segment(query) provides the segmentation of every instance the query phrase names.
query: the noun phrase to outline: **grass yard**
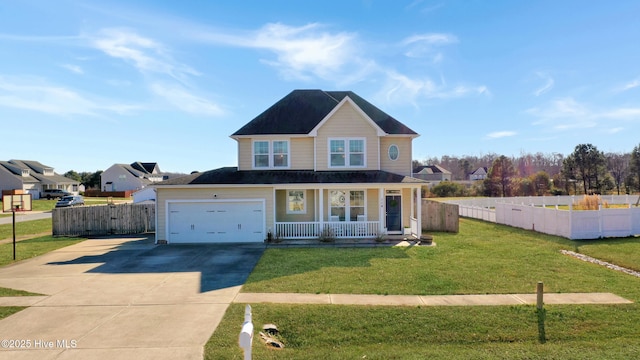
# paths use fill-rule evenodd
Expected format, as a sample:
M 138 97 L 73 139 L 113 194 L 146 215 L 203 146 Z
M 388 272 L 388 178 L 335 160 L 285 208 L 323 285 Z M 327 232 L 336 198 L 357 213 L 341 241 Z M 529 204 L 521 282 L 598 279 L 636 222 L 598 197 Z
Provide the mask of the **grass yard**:
M 75 244 L 82 241 L 86 240 L 86 238 L 75 238 L 61 237 L 46 236 L 20 241 L 16 243 L 16 261 L 22 260 L 41 255 L 60 248 Z M 6 243 L 4 244 L 0 244 L 0 266 L 4 266 L 13 263 L 13 243 Z
M 461 219 L 459 234 L 434 234 L 435 247 L 352 249 L 267 249 L 242 290 L 249 292 L 352 293 L 385 294 L 445 294 L 534 293 L 536 281 L 544 281 L 546 292 L 612 292 L 637 303 L 627 305 L 547 305 L 544 326 L 547 342 L 541 345 L 538 340 L 538 317 L 534 306 L 426 307 L 391 307 L 253 304 L 254 324 L 258 330 L 264 323 L 275 323 L 281 331 L 281 339 L 286 345 L 285 350 L 268 350 L 262 346 L 256 334 L 253 349 L 256 358 L 267 359 L 469 359 L 627 359 L 640 357 L 640 279 L 560 254 L 559 249 L 577 250 L 594 257 L 608 256 L 606 260 L 624 266 L 621 262 L 640 264 L 640 238 L 574 242 L 561 238 L 469 219 Z M 204 351 L 208 359 L 242 359 L 237 341 L 244 313 L 244 304 L 232 304 Z
M 16 235 L 17 237 L 47 233 L 47 232 L 51 234 L 52 230 L 52 219 L 39 219 L 41 220 L 36 220 L 20 222 L 16 222 Z M 4 224 L 0 226 L 0 240 L 4 239 L 8 239 L 12 238 L 13 234 L 13 224 Z
M 20 311 L 26 308 L 24 307 L 18 307 L 12 306 L 10 307 L 0 307 L 0 319 L 2 319 Z
M 255 359 L 508 359 L 631 359 L 640 357 L 640 343 L 637 326 L 640 316 L 637 306 L 547 306 L 545 329 L 547 343 L 538 343 L 538 324 L 535 306 L 420 307 L 397 307 L 310 305 L 252 304 L 254 324 L 257 328 L 252 349 Z M 244 315 L 244 304 L 232 304 L 218 328 L 205 347 L 205 359 L 242 359 L 242 353 L 237 344 L 238 335 Z M 281 350 L 266 349 L 257 336 L 257 331 L 266 323 L 275 323 L 281 332 L 279 337 L 286 347 Z
M 434 236 L 435 247 L 387 248 L 288 248 L 267 250 L 243 287 L 242 292 L 350 293 L 359 294 L 397 294 L 420 295 L 534 293 L 537 281 L 544 281 L 546 292 L 611 292 L 640 299 L 640 289 L 628 289 L 630 279 L 640 286 L 640 279 L 625 276 L 602 267 L 585 263 L 559 253 L 559 249 L 577 250 L 591 256 L 598 257 L 608 249 L 611 253 L 607 261 L 640 264 L 640 239 L 636 238 L 587 242 L 574 242 L 557 237 L 475 220 L 461 219 L 460 234 L 439 233 Z M 606 244 L 621 243 L 620 249 Z

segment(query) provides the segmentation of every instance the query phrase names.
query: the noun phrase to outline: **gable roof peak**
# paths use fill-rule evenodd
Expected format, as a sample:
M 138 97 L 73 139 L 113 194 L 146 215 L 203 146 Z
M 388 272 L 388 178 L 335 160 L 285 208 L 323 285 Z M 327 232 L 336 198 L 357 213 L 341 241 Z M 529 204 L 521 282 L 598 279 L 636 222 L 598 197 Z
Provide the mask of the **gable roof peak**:
M 388 134 L 417 135 L 414 131 L 351 91 L 326 91 L 318 89 L 299 89 L 291 92 L 234 133 L 231 137 L 254 135 L 306 135 L 310 133 L 343 101 L 347 98 L 361 110 L 379 129 Z

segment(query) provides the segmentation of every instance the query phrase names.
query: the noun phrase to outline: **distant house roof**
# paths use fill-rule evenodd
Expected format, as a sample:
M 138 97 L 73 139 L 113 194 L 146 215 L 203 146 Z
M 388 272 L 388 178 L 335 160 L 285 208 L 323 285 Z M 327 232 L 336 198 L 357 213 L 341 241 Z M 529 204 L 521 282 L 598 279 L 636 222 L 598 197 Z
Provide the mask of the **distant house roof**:
M 44 165 L 37 161 L 29 160 L 15 160 L 13 159 L 8 161 L 0 161 L 0 165 L 2 167 L 21 179 L 25 183 L 38 183 L 51 185 L 62 184 L 79 184 L 79 182 L 55 173 L 52 167 Z M 22 176 L 23 170 L 28 170 L 29 176 Z
M 488 168 L 486 167 L 479 167 L 470 174 L 477 175 L 484 175 L 488 174 Z
M 129 165 L 131 166 L 131 167 L 142 172 L 150 174 L 160 174 L 161 172 L 157 163 L 153 162 L 135 162 Z
M 452 173 L 448 170 L 438 165 L 427 165 L 425 166 L 419 166 L 413 169 L 413 173 L 416 174 L 450 174 Z
M 366 171 L 329 171 L 295 170 L 240 171 L 235 167 L 225 167 L 217 169 L 193 174 L 156 183 L 156 185 L 168 185 L 227 184 L 300 184 L 323 183 L 424 183 L 424 181 L 414 178 L 383 171 L 372 170 Z
M 378 127 L 388 134 L 417 135 L 414 131 L 351 91 L 298 90 L 294 90 L 255 118 L 237 131 L 231 136 L 282 134 L 308 134 L 346 97 L 350 98 Z

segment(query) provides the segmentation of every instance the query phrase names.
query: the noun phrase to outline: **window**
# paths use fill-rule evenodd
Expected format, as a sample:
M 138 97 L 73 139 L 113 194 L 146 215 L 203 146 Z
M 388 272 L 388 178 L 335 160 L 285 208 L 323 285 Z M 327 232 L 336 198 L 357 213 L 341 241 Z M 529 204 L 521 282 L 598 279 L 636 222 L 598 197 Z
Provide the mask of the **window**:
M 289 141 L 253 141 L 253 168 L 285 168 L 289 167 Z
M 288 141 L 273 141 L 273 167 L 288 167 Z
M 389 146 L 388 153 L 389 159 L 393 161 L 397 160 L 399 156 L 399 150 L 397 145 L 393 144 Z
M 366 207 L 365 202 L 365 194 L 364 190 L 352 191 L 335 190 L 330 192 L 330 221 L 358 221 L 358 216 L 366 217 L 365 210 Z
M 269 167 L 269 141 L 255 141 L 254 144 L 254 167 L 258 168 L 259 167 Z
M 306 213 L 306 207 L 305 190 L 289 190 L 287 193 L 287 214 L 302 214 Z
M 365 139 L 329 139 L 329 167 L 366 167 L 365 158 Z

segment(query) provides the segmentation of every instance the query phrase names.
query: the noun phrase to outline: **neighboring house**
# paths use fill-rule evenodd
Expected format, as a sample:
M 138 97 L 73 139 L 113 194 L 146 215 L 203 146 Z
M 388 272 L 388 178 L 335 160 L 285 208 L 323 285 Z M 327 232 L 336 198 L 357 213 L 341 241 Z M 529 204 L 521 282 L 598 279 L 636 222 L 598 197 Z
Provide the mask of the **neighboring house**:
M 469 180 L 475 181 L 476 180 L 482 180 L 486 179 L 488 174 L 488 170 L 487 167 L 480 167 L 475 170 L 469 175 Z
M 426 166 L 420 166 L 413 169 L 413 177 L 427 181 L 436 184 L 443 181 L 452 181 L 452 176 L 451 172 L 437 165 L 428 165 Z
M 32 199 L 39 199 L 42 191 L 48 189 L 60 189 L 77 195 L 79 191 L 79 182 L 65 177 L 54 172 L 54 168 L 49 166 L 44 165 L 39 162 L 30 160 L 10 160 L 8 161 L 0 161 L 0 190 L 22 190 L 26 193 L 32 195 Z
M 110 167 L 101 174 L 101 190 L 105 192 L 120 191 L 125 191 L 130 190 L 134 191 L 142 189 L 153 183 L 162 181 L 167 179 L 160 170 L 157 163 L 145 162 L 135 162 L 131 164 L 115 164 Z
M 415 236 L 420 236 L 421 228 L 420 188 L 425 182 L 411 177 L 412 163 L 412 140 L 420 135 L 351 91 L 295 90 L 231 135 L 238 145 L 238 166 L 221 168 L 156 183 L 157 215 L 156 241 L 161 242 L 261 242 L 269 238 L 292 239 L 315 238 L 326 236 L 341 238 L 371 238 L 385 234 L 402 234 L 405 227 Z

